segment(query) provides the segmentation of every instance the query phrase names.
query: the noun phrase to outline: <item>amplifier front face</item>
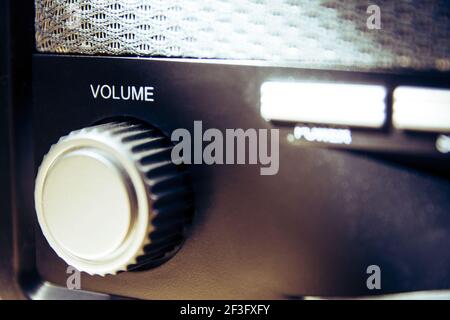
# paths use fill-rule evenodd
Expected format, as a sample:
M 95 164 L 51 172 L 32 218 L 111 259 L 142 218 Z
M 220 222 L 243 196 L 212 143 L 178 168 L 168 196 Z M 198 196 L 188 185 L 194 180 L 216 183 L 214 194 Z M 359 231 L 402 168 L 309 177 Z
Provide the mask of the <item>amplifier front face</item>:
M 417 75 L 397 75 L 311 70 L 296 68 L 226 64 L 216 61 L 205 62 L 146 59 L 34 55 L 33 104 L 36 168 L 50 147 L 68 132 L 84 127 L 129 117 L 158 126 L 168 137 L 179 128 L 188 129 L 194 144 L 199 138 L 203 152 L 209 143 L 204 137 L 209 128 L 223 133 L 223 140 L 217 148 L 225 151 L 215 164 L 195 163 L 195 145 L 192 149 L 192 162 L 189 166 L 195 197 L 195 213 L 184 245 L 175 256 L 163 265 L 150 270 L 129 272 L 104 277 L 83 275 L 82 282 L 85 289 L 138 298 L 275 298 L 306 295 L 323 296 L 347 296 L 366 295 L 371 293 L 366 286 L 366 269 L 376 261 L 382 270 L 396 281 L 384 281 L 383 292 L 394 292 L 447 288 L 449 280 L 447 271 L 431 268 L 429 262 L 432 258 L 438 266 L 450 263 L 445 244 L 450 236 L 446 231 L 437 238 L 433 236 L 450 223 L 447 210 L 449 186 L 444 179 L 376 158 L 388 152 L 402 159 L 419 154 L 445 169 L 446 156 L 437 151 L 435 145 L 438 134 L 414 132 L 397 132 L 389 122 L 380 128 L 366 128 L 271 122 L 261 116 L 261 91 L 265 83 L 347 83 L 383 87 L 391 93 L 396 87 L 417 85 Z M 249 164 L 226 163 L 226 129 L 263 130 L 279 129 L 279 148 L 268 139 L 268 155 L 272 154 L 272 163 L 268 166 L 261 163 Z M 57 257 L 37 229 L 37 261 L 40 272 L 46 279 L 64 286 L 67 278 L 67 265 Z M 304 139 L 288 140 L 299 127 L 349 131 L 353 140 L 361 143 L 341 143 L 311 142 Z M 422 75 L 429 86 L 445 88 L 448 80 Z M 129 94 L 147 87 L 153 93 L 146 101 L 144 95 L 126 100 Z M 246 156 L 250 154 L 253 141 L 246 141 Z M 263 167 L 274 169 L 266 175 L 261 174 Z
M 321 1 L 311 4 L 283 1 L 279 4 L 253 1 L 187 5 L 184 1 L 168 7 L 155 1 L 117 2 L 108 5 L 95 1 L 35 1 L 36 51 L 32 53 L 31 103 L 24 107 L 24 141 L 15 153 L 28 156 L 16 168 L 24 190 L 22 206 L 16 215 L 18 258 L 17 272 L 23 294 L 31 298 L 243 299 L 294 299 L 308 297 L 360 297 L 420 291 L 450 290 L 450 187 L 449 180 L 450 106 L 449 42 L 443 40 L 450 29 L 420 31 L 416 38 L 408 37 L 410 29 L 392 24 L 395 13 L 423 23 L 435 19 L 437 25 L 448 26 L 448 8 L 438 1 L 423 6 L 421 17 L 409 17 L 417 8 L 402 2 L 396 7 L 384 2 L 378 7 L 357 4 L 339 5 Z M 385 29 L 377 27 L 377 10 L 386 8 Z M 232 35 L 247 47 L 227 42 Z M 243 38 L 235 35 L 246 26 L 250 28 Z M 334 32 L 336 43 L 325 45 L 332 35 L 324 31 Z M 275 27 L 266 40 L 263 36 L 271 24 Z M 369 52 L 368 33 L 376 45 Z M 425 49 L 433 36 L 437 44 Z M 334 29 L 342 21 L 342 31 Z

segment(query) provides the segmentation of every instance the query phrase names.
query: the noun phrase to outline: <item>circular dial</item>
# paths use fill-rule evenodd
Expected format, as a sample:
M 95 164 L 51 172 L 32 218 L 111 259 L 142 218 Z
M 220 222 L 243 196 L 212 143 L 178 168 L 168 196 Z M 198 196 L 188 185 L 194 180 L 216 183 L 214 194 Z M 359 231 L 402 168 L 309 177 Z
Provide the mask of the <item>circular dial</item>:
M 144 124 L 128 122 L 113 122 L 75 131 L 60 139 L 50 150 L 43 160 L 39 168 L 35 186 L 35 204 L 38 221 L 44 235 L 55 252 L 70 265 L 81 271 L 94 275 L 106 275 L 141 267 L 148 264 L 157 264 L 164 261 L 174 253 L 182 241 L 185 227 L 191 217 L 192 209 L 192 195 L 189 179 L 185 170 L 171 161 L 172 143 L 158 129 Z

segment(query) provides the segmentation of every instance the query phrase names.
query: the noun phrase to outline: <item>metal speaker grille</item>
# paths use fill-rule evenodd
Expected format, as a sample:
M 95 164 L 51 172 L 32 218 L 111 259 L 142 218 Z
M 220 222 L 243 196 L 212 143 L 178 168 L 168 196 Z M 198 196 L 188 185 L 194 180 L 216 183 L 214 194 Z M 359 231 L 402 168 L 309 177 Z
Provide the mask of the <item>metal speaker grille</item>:
M 368 29 L 367 20 L 370 15 L 366 10 L 373 1 L 283 0 L 179 0 L 171 1 L 151 0 L 36 0 L 36 43 L 38 51 L 45 52 L 115 55 L 129 55 L 262 60 L 277 61 L 292 61 L 310 67 L 333 67 L 357 69 L 402 68 L 450 70 L 450 6 L 446 0 L 418 1 L 402 1 L 380 0 L 375 2 L 380 7 L 381 29 Z

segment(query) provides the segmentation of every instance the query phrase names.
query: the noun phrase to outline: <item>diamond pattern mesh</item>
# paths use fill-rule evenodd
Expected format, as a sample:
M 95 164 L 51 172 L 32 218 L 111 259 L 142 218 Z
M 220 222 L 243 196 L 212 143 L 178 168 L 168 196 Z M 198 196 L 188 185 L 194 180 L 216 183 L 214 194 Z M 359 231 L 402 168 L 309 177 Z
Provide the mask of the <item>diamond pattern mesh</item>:
M 406 68 L 450 70 L 450 4 L 446 1 L 402 1 L 380 0 L 375 1 L 381 10 L 381 30 L 369 30 L 365 24 L 370 15 L 365 11 L 372 2 L 364 1 L 290 0 L 177 0 L 173 1 L 153 0 L 36 0 L 36 43 L 38 51 L 45 52 L 116 55 L 127 55 L 264 60 L 275 61 L 292 61 L 308 67 L 370 68 Z

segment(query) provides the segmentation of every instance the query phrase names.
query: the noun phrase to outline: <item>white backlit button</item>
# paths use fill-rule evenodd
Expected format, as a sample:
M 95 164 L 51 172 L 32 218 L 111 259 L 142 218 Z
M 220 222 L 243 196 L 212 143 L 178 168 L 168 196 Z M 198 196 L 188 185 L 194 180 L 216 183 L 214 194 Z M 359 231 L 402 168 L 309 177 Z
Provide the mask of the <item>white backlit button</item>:
M 386 88 L 380 85 L 314 82 L 280 82 L 271 81 L 261 84 L 261 107 L 260 112 L 262 117 L 267 120 L 338 125 L 375 128 L 383 127 L 386 119 Z
M 450 132 L 450 89 L 442 89 L 402 86 L 394 89 L 393 100 L 393 124 L 395 128 L 399 129 L 438 132 Z

